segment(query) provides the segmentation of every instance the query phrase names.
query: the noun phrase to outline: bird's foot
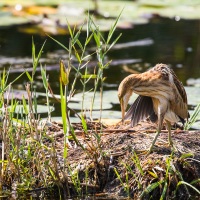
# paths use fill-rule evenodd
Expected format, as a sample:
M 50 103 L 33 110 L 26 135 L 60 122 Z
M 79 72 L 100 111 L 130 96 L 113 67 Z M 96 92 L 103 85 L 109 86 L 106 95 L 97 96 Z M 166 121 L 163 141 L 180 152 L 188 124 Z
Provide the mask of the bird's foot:
M 156 151 L 160 149 L 160 148 L 155 146 L 151 146 L 148 151 L 147 154 L 148 155 L 152 153 L 154 151 Z
M 177 151 L 178 151 L 177 147 L 173 144 L 169 144 L 171 145 L 171 150 L 172 152 Z
M 171 149 L 171 151 L 178 151 L 176 147 L 173 142 L 169 140 L 168 144 L 168 148 L 169 146 Z
M 168 144 L 169 146 L 173 146 L 173 141 L 170 139 L 168 139 Z

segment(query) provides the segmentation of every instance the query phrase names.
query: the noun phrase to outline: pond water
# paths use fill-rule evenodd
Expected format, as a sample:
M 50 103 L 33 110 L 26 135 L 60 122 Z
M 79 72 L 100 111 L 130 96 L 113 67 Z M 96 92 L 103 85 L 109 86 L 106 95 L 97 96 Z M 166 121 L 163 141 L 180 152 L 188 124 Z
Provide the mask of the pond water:
M 125 69 L 133 69 L 142 72 L 158 63 L 164 63 L 168 64 L 172 67 L 179 78 L 185 86 L 200 77 L 200 61 L 199 57 L 200 53 L 200 20 L 182 20 L 177 21 L 174 19 L 155 17 L 150 20 L 149 24 L 139 24 L 130 29 L 118 29 L 115 34 L 122 33 L 122 36 L 118 42 L 119 48 L 113 49 L 108 55 L 108 60 L 113 60 L 113 64 L 103 72 L 106 78 L 104 88 L 106 92 L 104 96 L 108 105 L 105 109 L 103 117 L 108 118 L 120 118 L 120 109 L 117 94 L 117 88 L 122 79 L 130 73 Z M 0 28 L 0 66 L 2 70 L 4 67 L 8 68 L 11 64 L 11 72 L 9 78 L 12 81 L 17 75 L 23 71 L 23 67 L 30 67 L 32 35 L 20 31 L 20 27 Z M 42 56 L 43 60 L 49 70 L 48 71 L 50 84 L 55 94 L 59 94 L 59 58 L 66 59 L 66 54 L 61 47 L 45 35 L 40 35 L 39 33 L 33 35 L 37 50 L 39 50 L 45 40 L 47 39 Z M 200 96 L 198 95 L 199 87 L 193 88 L 193 94 L 195 90 L 196 95 L 191 102 L 189 98 L 189 105 L 194 106 L 200 101 Z M 55 110 L 51 113 L 53 117 L 60 117 L 60 108 L 59 104 L 52 100 L 51 104 L 55 106 Z M 69 35 L 58 35 L 53 37 L 67 46 Z M 44 88 L 41 87 L 42 80 L 38 73 L 36 80 L 37 91 L 44 92 Z M 27 80 L 24 76 L 24 80 L 20 79 L 14 86 L 17 89 L 24 90 L 24 84 Z M 77 83 L 76 92 L 78 93 L 83 90 L 80 83 Z M 45 104 L 45 98 L 40 96 L 39 101 L 40 104 Z M 88 84 L 88 89 L 93 88 L 93 82 Z M 77 108 L 77 104 L 71 106 Z M 186 88 L 190 92 L 191 88 Z M 98 100 L 95 104 L 99 104 Z M 80 99 L 80 96 L 76 97 Z

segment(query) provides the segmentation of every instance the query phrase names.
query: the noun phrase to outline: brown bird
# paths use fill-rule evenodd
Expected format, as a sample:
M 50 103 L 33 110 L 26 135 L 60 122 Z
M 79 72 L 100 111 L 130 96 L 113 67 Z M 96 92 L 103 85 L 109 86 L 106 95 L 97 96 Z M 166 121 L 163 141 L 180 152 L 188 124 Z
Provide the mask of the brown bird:
M 132 74 L 128 76 L 120 83 L 118 91 L 118 95 L 121 107 L 122 115 L 122 122 L 127 119 L 131 117 L 131 125 L 132 127 L 145 118 L 149 117 L 152 122 L 158 121 L 158 126 L 156 135 L 149 150 L 149 154 L 151 152 L 156 140 L 160 133 L 162 128 L 163 122 L 165 120 L 169 134 L 168 139 L 170 145 L 172 145 L 171 132 L 171 124 L 181 121 L 184 125 L 185 119 L 188 119 L 189 115 L 187 105 L 187 96 L 184 88 L 182 84 L 178 79 L 173 70 L 169 68 L 166 64 L 158 64 L 150 70 L 140 74 Z M 127 107 L 129 99 L 133 92 L 139 95 L 138 97 L 129 109 L 125 116 L 125 111 Z

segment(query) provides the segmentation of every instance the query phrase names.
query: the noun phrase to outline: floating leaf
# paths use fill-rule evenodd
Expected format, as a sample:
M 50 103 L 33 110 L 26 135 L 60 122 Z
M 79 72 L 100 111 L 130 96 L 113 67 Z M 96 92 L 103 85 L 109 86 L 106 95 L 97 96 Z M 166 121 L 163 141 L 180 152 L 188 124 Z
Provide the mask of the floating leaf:
M 29 108 L 30 107 L 26 106 L 26 110 L 24 105 L 17 105 L 15 109 L 15 113 L 19 113 L 23 112 L 21 113 L 26 114 L 29 112 Z M 41 114 L 44 113 L 48 113 L 48 106 L 42 105 L 37 105 L 37 113 Z M 54 107 L 52 106 L 50 106 L 50 110 L 53 111 L 54 111 Z M 36 113 L 34 107 L 33 108 L 34 113 Z
M 186 92 L 187 94 L 188 100 L 188 104 L 191 105 L 195 106 L 196 105 L 199 103 L 200 103 L 200 99 L 199 97 L 200 91 L 200 87 L 185 87 Z

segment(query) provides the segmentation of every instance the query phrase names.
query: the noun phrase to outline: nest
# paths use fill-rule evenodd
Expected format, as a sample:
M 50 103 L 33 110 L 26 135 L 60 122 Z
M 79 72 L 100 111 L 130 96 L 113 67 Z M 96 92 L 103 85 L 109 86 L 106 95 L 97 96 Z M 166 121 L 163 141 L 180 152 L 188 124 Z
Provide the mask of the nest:
M 83 129 L 82 124 L 73 124 L 77 141 L 71 140 L 68 152 L 66 169 L 64 171 L 68 173 L 63 175 L 63 169 L 59 168 L 58 172 L 62 180 L 62 184 L 67 184 L 73 194 L 77 194 L 77 192 L 72 179 L 69 175 L 69 166 L 72 173 L 77 173 L 80 181 L 80 186 L 82 193 L 95 194 L 103 192 L 103 196 L 107 198 L 130 197 L 136 199 L 149 199 L 150 197 L 154 199 L 159 199 L 163 192 L 164 188 L 166 189 L 165 193 L 165 197 L 171 199 L 187 199 L 192 196 L 195 197 L 199 195 L 194 190 L 182 183 L 189 183 L 200 178 L 200 135 L 198 131 L 188 131 L 176 130 L 172 131 L 172 137 L 175 149 L 168 146 L 168 133 L 164 129 L 157 140 L 153 153 L 146 155 L 145 152 L 150 146 L 155 135 L 156 129 L 155 125 L 148 122 L 142 122 L 134 128 L 128 129 L 121 125 L 106 126 L 102 124 L 94 122 L 87 122 L 87 131 Z M 62 167 L 64 162 L 63 157 L 63 140 L 62 127 L 58 124 L 54 123 L 49 129 L 49 134 L 55 138 L 55 146 L 58 165 Z M 199 181 L 196 181 L 194 187 L 200 189 Z

